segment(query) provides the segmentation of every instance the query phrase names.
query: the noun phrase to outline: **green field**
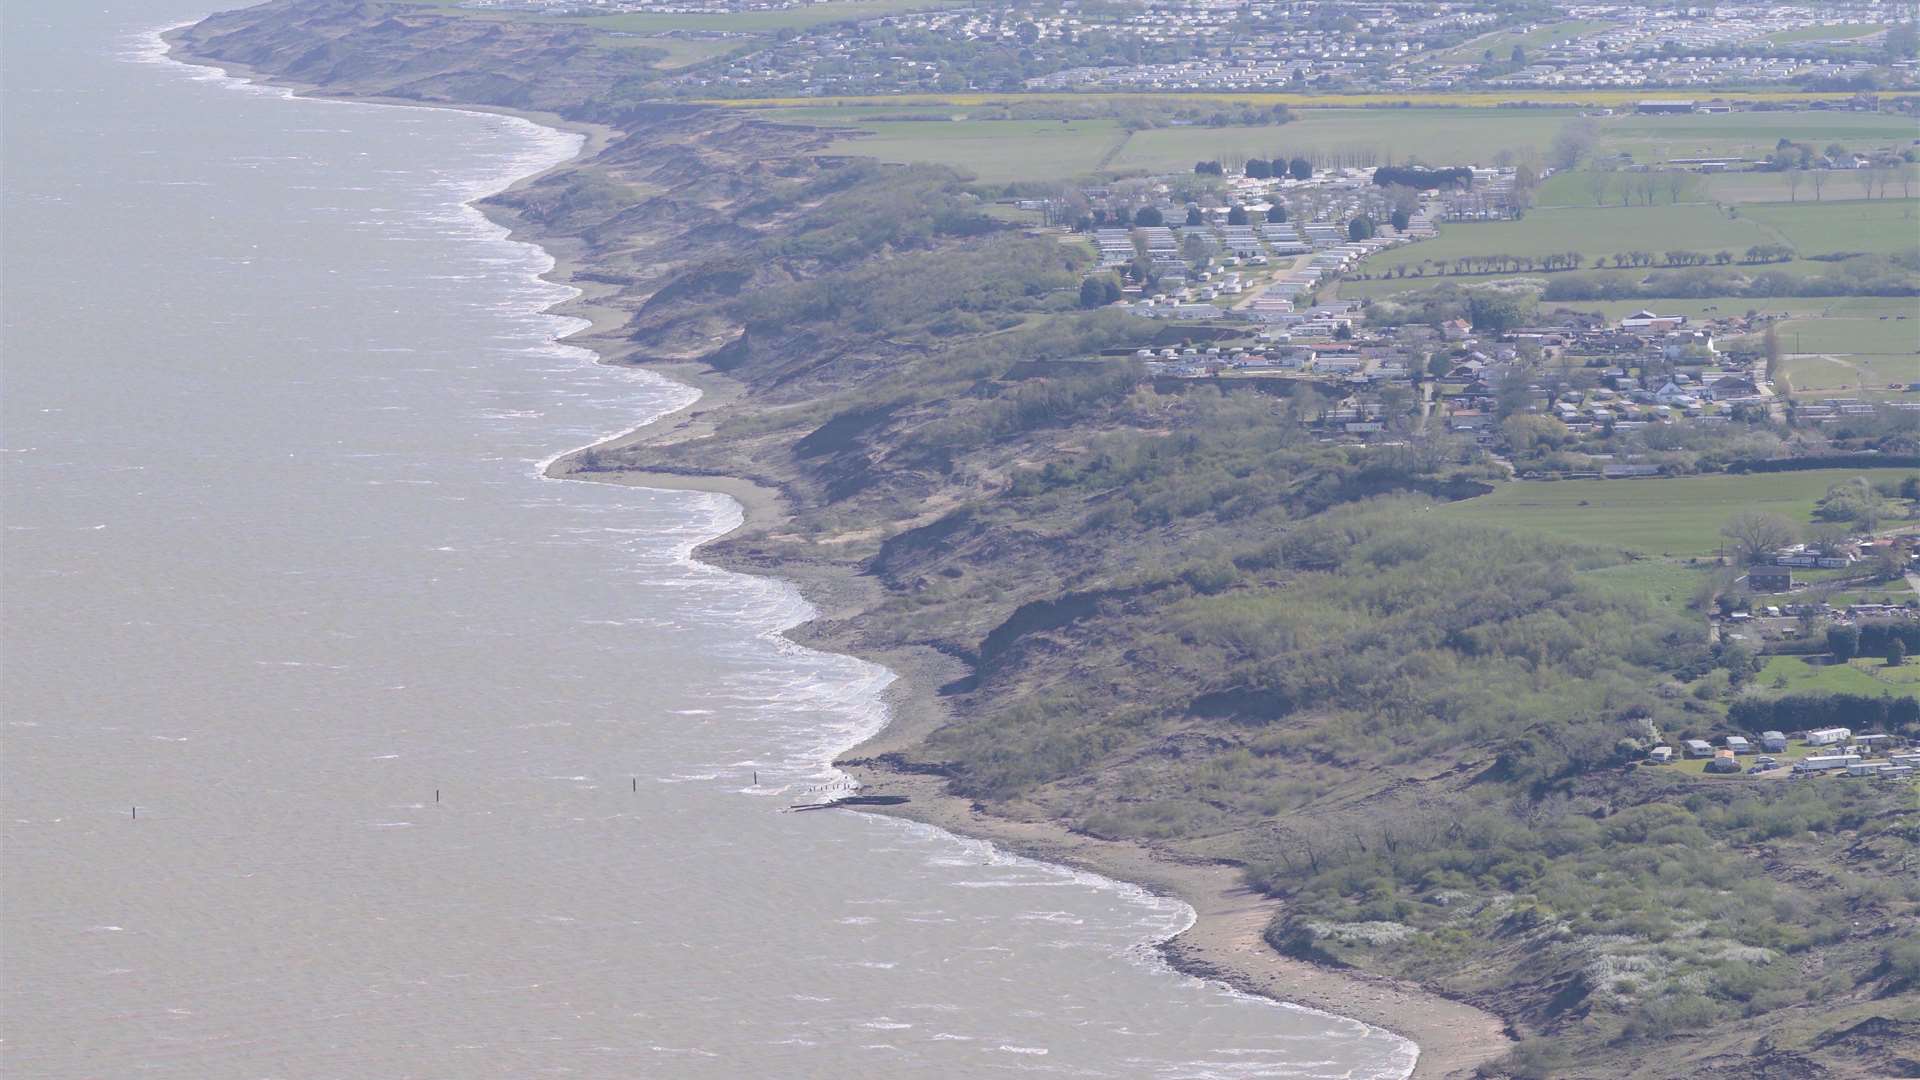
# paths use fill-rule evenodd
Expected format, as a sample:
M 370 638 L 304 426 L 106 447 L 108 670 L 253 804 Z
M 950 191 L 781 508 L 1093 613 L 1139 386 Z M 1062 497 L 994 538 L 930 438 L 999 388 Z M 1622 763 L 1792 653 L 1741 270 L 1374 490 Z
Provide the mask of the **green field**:
M 1884 24 L 1823 24 L 1774 33 L 1767 36 L 1766 40 L 1779 44 L 1831 41 L 1848 41 L 1869 36 L 1885 29 Z
M 1477 61 L 1490 49 L 1498 61 L 1507 61 L 1514 46 L 1518 45 L 1529 51 L 1556 44 L 1615 24 L 1603 21 L 1567 20 L 1544 24 L 1531 31 L 1521 29 L 1503 30 L 1471 40 L 1451 49 L 1435 53 L 1432 58 L 1449 63 L 1468 63 Z
M 1369 259 L 1365 265 L 1371 273 L 1396 265 L 1415 265 L 1427 260 L 1449 260 L 1463 256 L 1495 254 L 1534 255 L 1579 251 L 1589 258 L 1634 250 L 1657 252 L 1682 249 L 1709 252 L 1725 249 L 1737 254 L 1752 245 L 1771 242 L 1773 238 L 1758 223 L 1730 217 L 1711 204 L 1686 204 L 1625 207 L 1572 207 L 1535 210 L 1519 221 L 1444 223 L 1437 238 L 1405 246 Z
M 1913 474 L 1907 469 L 1871 469 L 1867 470 L 1815 470 L 1772 474 L 1710 475 L 1665 479 L 1511 482 L 1484 496 L 1444 505 L 1437 512 L 1466 520 L 1648 554 L 1703 555 L 1716 551 L 1722 542 L 1718 530 L 1736 513 L 1753 510 L 1776 513 L 1798 523 L 1808 523 L 1815 502 L 1831 485 L 1863 475 L 1873 480 L 1898 480 Z
M 1195 161 L 1233 156 L 1250 157 L 1372 151 L 1381 163 L 1417 160 L 1436 165 L 1474 164 L 1491 165 L 1500 150 L 1546 149 L 1565 122 L 1576 114 L 1573 110 L 1449 109 L 1306 109 L 1296 110 L 1293 122 L 1277 126 L 1235 127 L 1170 127 L 1137 132 L 1112 162 L 1112 169 L 1160 170 L 1190 168 Z
M 1920 660 L 1910 660 L 1899 669 L 1889 669 L 1879 658 L 1857 658 L 1845 664 L 1830 663 L 1830 657 L 1775 656 L 1770 659 L 1755 681 L 1756 686 L 1778 693 L 1808 692 L 1845 693 L 1875 696 L 1884 693 L 1920 697 Z
M 1610 595 L 1631 595 L 1641 597 L 1654 606 L 1674 611 L 1685 611 L 1697 591 L 1711 580 L 1708 567 L 1657 559 L 1641 559 L 1625 564 L 1582 572 L 1579 576 L 1582 583 Z
M 1916 400 L 1916 395 L 1903 389 L 1920 378 L 1920 353 L 1896 357 L 1881 357 L 1869 355 L 1790 355 L 1785 362 L 1784 367 L 1794 398 L 1854 397 L 1871 400 Z M 1834 321 L 1807 324 L 1822 331 Z
M 1742 216 L 1775 231 L 1784 241 L 1792 244 L 1803 257 L 1841 252 L 1891 254 L 1920 248 L 1920 199 L 1833 200 L 1834 186 L 1829 184 L 1826 201 L 1754 204 L 1741 208 Z
M 600 41 L 613 47 L 636 47 L 658 49 L 666 54 L 664 58 L 654 62 L 653 67 L 663 70 L 676 70 L 720 56 L 742 47 L 741 38 L 699 38 L 608 33 L 599 36 Z
M 1917 134 L 1912 119 L 1896 115 L 1826 111 L 1760 111 L 1719 114 L 1688 114 L 1661 116 L 1629 115 L 1600 121 L 1603 151 L 1629 153 L 1635 163 L 1648 164 L 1690 157 L 1734 157 L 1757 160 L 1771 154 L 1780 138 L 1807 143 L 1822 149 L 1834 142 L 1852 150 L 1906 147 Z M 1834 197 L 1840 177 L 1830 180 L 1827 197 Z
M 871 134 L 839 140 L 829 148 L 832 153 L 861 155 L 894 162 L 927 162 L 957 166 L 989 182 L 1062 180 L 1093 173 L 1126 135 L 1115 119 L 1104 118 L 1068 121 L 1017 120 L 863 121 L 858 126 Z M 831 123 L 836 110 L 793 110 L 812 114 L 810 122 Z

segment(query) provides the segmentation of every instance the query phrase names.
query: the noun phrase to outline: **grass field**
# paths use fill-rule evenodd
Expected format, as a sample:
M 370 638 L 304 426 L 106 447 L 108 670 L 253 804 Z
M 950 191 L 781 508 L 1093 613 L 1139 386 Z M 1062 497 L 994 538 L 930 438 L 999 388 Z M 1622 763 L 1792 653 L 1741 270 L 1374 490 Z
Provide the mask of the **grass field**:
M 1904 390 L 1905 386 L 1920 380 L 1920 353 L 1900 356 L 1846 355 L 1791 355 L 1784 361 L 1784 369 L 1794 398 L 1855 397 L 1870 400 L 1920 400 L 1920 396 Z M 1824 320 L 1806 324 L 1812 329 L 1824 332 L 1838 324 L 1838 332 L 1843 332 L 1847 324 L 1845 320 Z
M 1869 36 L 1885 29 L 1884 24 L 1823 24 L 1774 33 L 1767 36 L 1766 40 L 1779 44 L 1832 41 L 1848 41 Z
M 1571 207 L 1535 210 L 1519 221 L 1451 223 L 1442 226 L 1438 238 L 1405 246 L 1368 260 L 1366 269 L 1376 272 L 1390 266 L 1484 254 L 1538 255 L 1577 251 L 1590 257 L 1634 250 L 1657 252 L 1682 249 L 1710 252 L 1725 249 L 1738 253 L 1753 245 L 1772 241 L 1772 236 L 1755 222 L 1733 218 L 1709 203 L 1623 207 Z
M 1910 660 L 1899 669 L 1887 668 L 1881 658 L 1857 658 L 1845 664 L 1830 663 L 1828 657 L 1775 656 L 1770 659 L 1755 681 L 1757 686 L 1776 693 L 1813 692 L 1858 694 L 1876 696 L 1882 693 L 1920 697 L 1920 660 Z
M 1514 46 L 1518 45 L 1529 52 L 1614 25 L 1606 21 L 1568 20 L 1544 24 L 1531 31 L 1521 29 L 1503 30 L 1474 39 L 1452 49 L 1434 54 L 1433 58 L 1450 63 L 1468 63 L 1478 61 L 1487 50 L 1491 50 L 1498 61 L 1507 61 Z
M 615 47 L 641 47 L 661 50 L 667 54 L 664 59 L 655 61 L 654 67 L 661 70 L 676 70 L 720 56 L 742 47 L 742 40 L 735 38 L 697 38 L 608 33 L 600 35 L 600 40 Z
M 1582 572 L 1579 577 L 1582 583 L 1611 595 L 1632 595 L 1640 597 L 1657 607 L 1676 612 L 1685 611 L 1697 590 L 1711 580 L 1710 568 L 1662 559 L 1642 559 L 1626 564 Z
M 1712 475 L 1666 479 L 1536 482 L 1518 481 L 1505 484 L 1490 494 L 1442 506 L 1437 513 L 1510 529 L 1543 533 L 1564 539 L 1645 553 L 1678 556 L 1710 554 L 1722 544 L 1719 530 L 1735 513 L 1752 510 L 1776 513 L 1798 523 L 1808 523 L 1815 502 L 1831 485 L 1863 475 L 1873 480 L 1898 480 L 1913 474 L 1910 470 L 1872 469 L 1868 470 L 1815 470 L 1774 474 Z
M 1115 120 L 1103 118 L 1071 121 L 993 120 L 925 121 L 864 121 L 857 126 L 873 134 L 838 140 L 829 152 L 876 157 L 882 161 L 939 163 L 961 167 L 987 182 L 1064 180 L 1097 171 L 1107 154 L 1127 135 Z M 821 110 L 812 122 L 833 122 L 831 110 Z
M 1757 204 L 1742 207 L 1742 216 L 1774 230 L 1804 257 L 1838 252 L 1890 254 L 1920 248 L 1920 199 L 1833 200 L 1833 185 L 1829 185 L 1828 200 Z
M 1502 110 L 1484 109 L 1304 109 L 1285 125 L 1257 127 L 1173 127 L 1137 132 L 1112 162 L 1111 168 L 1160 170 L 1191 167 L 1194 161 L 1232 155 L 1262 157 L 1311 153 L 1370 151 L 1382 162 L 1418 160 L 1437 165 L 1475 164 L 1490 165 L 1501 150 L 1544 149 L 1573 114 L 1571 110 Z
M 1689 157 L 1734 157 L 1759 160 L 1772 152 L 1781 137 L 1823 148 L 1834 142 L 1853 150 L 1906 146 L 1915 136 L 1913 120 L 1895 115 L 1826 111 L 1784 111 L 1716 114 L 1632 115 L 1601 120 L 1602 150 L 1630 153 L 1635 163 L 1648 164 Z M 1826 195 L 1833 197 L 1841 177 L 1831 181 Z

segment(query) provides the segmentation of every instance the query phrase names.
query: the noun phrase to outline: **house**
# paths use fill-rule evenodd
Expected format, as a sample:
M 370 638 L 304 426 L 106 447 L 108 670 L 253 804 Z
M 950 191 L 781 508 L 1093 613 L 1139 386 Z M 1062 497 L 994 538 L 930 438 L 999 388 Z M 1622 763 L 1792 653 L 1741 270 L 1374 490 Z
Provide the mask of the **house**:
M 1787 749 L 1788 741 L 1786 737 L 1782 732 L 1770 730 L 1762 733 L 1760 739 L 1762 749 L 1769 753 L 1783 752 Z
M 1673 759 L 1673 750 L 1670 746 L 1660 745 L 1652 748 L 1648 753 L 1649 760 L 1657 764 L 1667 764 Z
M 1753 753 L 1751 743 L 1744 736 L 1730 735 L 1725 737 L 1723 741 L 1726 749 L 1737 755 Z
M 1759 591 L 1777 592 L 1791 590 L 1794 586 L 1792 567 L 1768 566 L 1755 566 L 1748 569 L 1748 588 Z
M 1852 738 L 1852 733 L 1851 729 L 1840 727 L 1813 730 L 1807 733 L 1806 741 L 1809 746 L 1831 746 L 1843 743 Z
M 1713 756 L 1714 750 L 1707 741 L 1696 739 L 1683 740 L 1684 756 L 1688 758 L 1705 758 Z

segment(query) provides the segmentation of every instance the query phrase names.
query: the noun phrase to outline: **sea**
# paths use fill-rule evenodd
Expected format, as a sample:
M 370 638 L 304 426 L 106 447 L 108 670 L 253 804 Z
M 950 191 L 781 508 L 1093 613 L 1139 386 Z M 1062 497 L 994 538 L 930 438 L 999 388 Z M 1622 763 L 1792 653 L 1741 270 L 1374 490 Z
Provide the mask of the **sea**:
M 1167 968 L 1153 947 L 1190 923 L 1191 909 L 1138 888 L 1028 860 L 922 825 L 852 813 L 781 812 L 842 782 L 830 759 L 885 723 L 886 669 L 784 640 L 810 609 L 789 585 L 702 565 L 692 551 L 740 519 L 729 498 L 543 478 L 543 463 L 688 403 L 694 391 L 644 371 L 613 369 L 559 340 L 581 323 L 544 312 L 571 293 L 540 278 L 552 260 L 483 218 L 473 201 L 575 154 L 579 137 L 504 115 L 304 99 L 169 59 L 158 31 L 206 15 L 204 0 L 4 1 L 0 350 L 0 1072 L 15 1078 L 496 1078 L 1403 1077 L 1414 1046 L 1356 1022 L 1240 994 Z

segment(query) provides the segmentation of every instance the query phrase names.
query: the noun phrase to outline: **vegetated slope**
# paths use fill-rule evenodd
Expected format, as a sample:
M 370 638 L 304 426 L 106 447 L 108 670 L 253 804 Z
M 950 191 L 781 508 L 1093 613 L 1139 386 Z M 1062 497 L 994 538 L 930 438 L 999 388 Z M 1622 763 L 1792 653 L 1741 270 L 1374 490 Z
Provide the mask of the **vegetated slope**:
M 958 172 L 816 160 L 824 135 L 714 110 L 597 104 L 608 77 L 573 62 L 513 94 L 569 115 L 609 118 L 627 134 L 596 157 L 497 201 L 543 241 L 587 261 L 582 283 L 629 318 L 597 343 L 627 361 L 703 359 L 748 387 L 707 437 L 593 454 L 582 466 L 750 476 L 784 490 L 792 520 L 715 546 L 728 563 L 803 576 L 855 569 L 870 583 L 810 630 L 815 640 L 897 662 L 937 653 L 969 669 L 942 689 L 948 721 L 896 763 L 937 773 L 995 812 L 1153 844 L 1178 857 L 1229 860 L 1288 903 L 1269 940 L 1294 954 L 1411 976 L 1497 1010 L 1530 1037 L 1507 1067 L 1517 1075 L 1888 1075 L 1914 1071 L 1916 942 L 1911 794 L 1889 785 L 1712 780 L 1634 766 L 1650 736 L 1710 735 L 1724 724 L 1725 703 L 1675 693 L 1676 678 L 1715 668 L 1749 679 L 1752 657 L 1709 645 L 1699 621 L 1578 575 L 1627 561 L 1621 551 L 1511 533 L 1433 509 L 1502 475 L 1473 445 L 1440 437 L 1369 449 L 1318 444 L 1297 421 L 1317 411 L 1319 390 L 1300 382 L 1155 383 L 1129 355 L 1162 332 L 1144 320 L 1076 309 L 1085 251 L 996 223 Z M 361 91 L 500 94 L 508 83 L 403 80 L 420 69 L 482 73 L 519 63 L 494 44 L 353 22 L 386 17 L 375 4 L 281 5 L 190 35 L 228 58 Z M 315 63 L 315 38 L 342 46 Z

